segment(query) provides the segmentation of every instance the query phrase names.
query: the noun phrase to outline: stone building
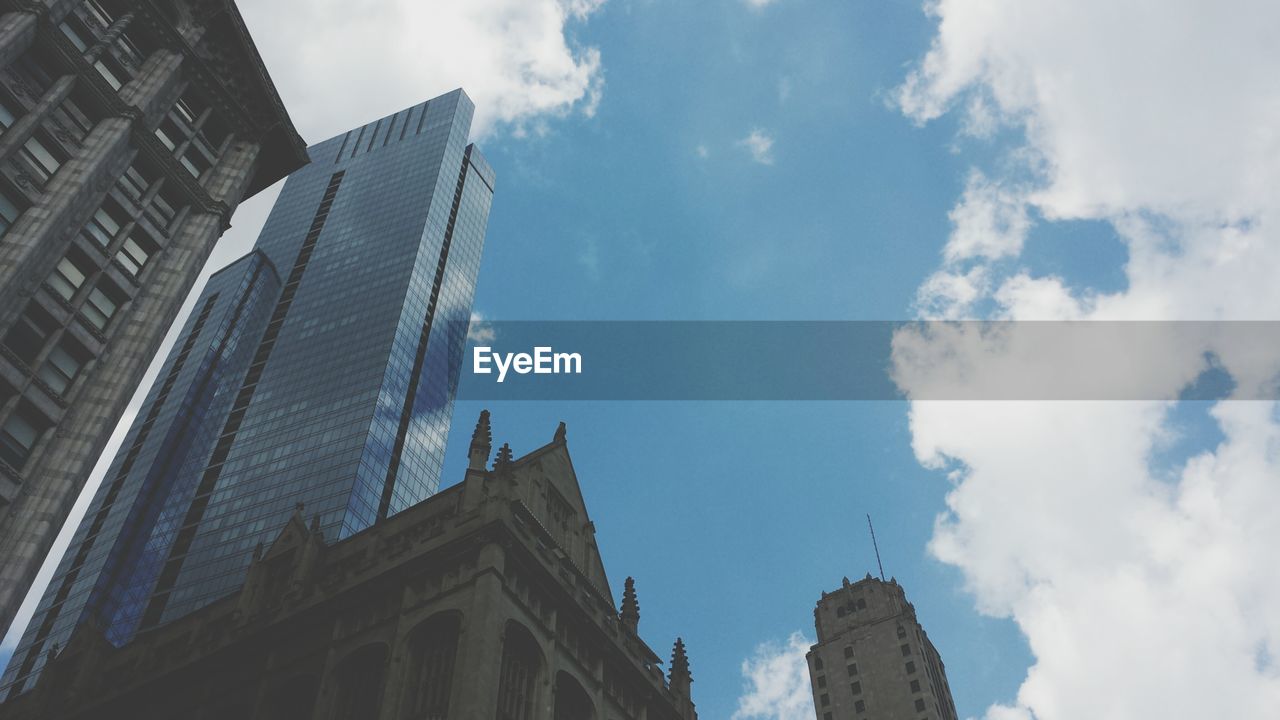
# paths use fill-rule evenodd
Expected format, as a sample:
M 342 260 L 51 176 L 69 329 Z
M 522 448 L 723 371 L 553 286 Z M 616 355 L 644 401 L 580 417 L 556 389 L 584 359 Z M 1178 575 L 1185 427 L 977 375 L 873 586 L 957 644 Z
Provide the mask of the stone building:
M 5 0 L 0 3 L 0 307 L 0 628 L 7 627 L 109 436 L 238 203 L 306 163 L 307 155 L 231 0 Z
M 816 711 L 820 720 L 957 720 L 957 716 L 942 659 L 918 621 L 915 610 L 894 578 L 886 582 L 869 575 L 853 584 L 846 577 L 840 590 L 823 594 L 814 611 L 818 641 L 807 655 Z
M 333 545 L 300 507 L 271 546 L 255 549 L 248 580 L 238 592 L 114 649 L 92 625 L 81 625 L 63 650 L 57 650 L 32 690 L 0 706 L 0 718 L 194 718 L 512 720 L 696 720 L 688 661 L 682 641 L 676 639 L 668 677 L 660 670 L 661 659 L 638 637 L 639 607 L 630 577 L 617 609 L 567 448 L 563 423 L 550 443 L 516 460 L 504 444 L 490 470 L 484 466 L 492 453 L 488 412 L 484 412 L 473 435 L 464 481 Z

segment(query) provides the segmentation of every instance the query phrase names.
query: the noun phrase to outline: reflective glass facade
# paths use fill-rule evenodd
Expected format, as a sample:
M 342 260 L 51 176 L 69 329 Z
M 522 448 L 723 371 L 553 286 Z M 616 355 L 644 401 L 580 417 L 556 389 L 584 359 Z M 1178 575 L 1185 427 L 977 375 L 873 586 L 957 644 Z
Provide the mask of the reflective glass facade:
M 239 587 L 255 547 L 272 540 L 299 503 L 319 523 L 329 541 L 347 536 L 432 495 L 437 488 L 494 183 L 494 173 L 467 138 L 474 106 L 460 89 L 308 148 L 313 163 L 289 177 L 252 253 L 215 275 L 205 288 L 26 631 L 3 680 L 13 693 L 28 687 L 52 643 L 64 644 L 75 625 L 92 618 L 117 645 L 143 630 L 195 610 Z

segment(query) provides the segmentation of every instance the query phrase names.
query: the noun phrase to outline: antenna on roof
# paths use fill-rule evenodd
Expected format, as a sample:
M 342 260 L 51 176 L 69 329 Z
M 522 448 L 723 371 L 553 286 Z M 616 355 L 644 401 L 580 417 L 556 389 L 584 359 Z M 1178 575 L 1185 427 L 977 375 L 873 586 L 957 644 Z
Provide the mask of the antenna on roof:
M 883 565 L 882 564 L 874 530 L 874 527 L 872 523 L 871 516 L 867 513 L 867 519 L 879 570 L 880 578 L 882 582 L 885 581 Z

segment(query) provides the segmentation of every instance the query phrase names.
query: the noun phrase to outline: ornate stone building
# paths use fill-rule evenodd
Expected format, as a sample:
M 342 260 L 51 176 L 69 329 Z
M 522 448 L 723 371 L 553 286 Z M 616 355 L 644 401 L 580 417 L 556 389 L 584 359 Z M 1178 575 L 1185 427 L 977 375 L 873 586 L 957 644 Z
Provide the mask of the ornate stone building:
M 814 611 L 818 641 L 807 655 L 818 720 L 954 720 L 958 719 L 941 657 L 918 621 L 913 607 L 894 578 L 886 582 L 869 575 L 853 584 L 845 577 L 842 588 L 823 595 Z
M 660 670 L 661 659 L 638 637 L 639 605 L 628 577 L 620 610 L 615 605 L 567 447 L 563 423 L 549 444 L 516 460 L 504 444 L 490 470 L 484 468 L 492 450 L 487 411 L 476 426 L 463 482 L 331 546 L 300 508 L 270 547 L 258 547 L 247 582 L 239 592 L 114 649 L 93 626 L 82 626 L 52 659 L 32 690 L 0 706 L 0 718 L 174 718 L 517 720 L 696 720 L 688 661 L 682 641 L 676 639 L 668 677 Z
M 4 0 L 0 2 L 0 302 L 0 629 L 7 627 L 115 425 L 238 203 L 307 162 L 306 153 L 231 0 Z

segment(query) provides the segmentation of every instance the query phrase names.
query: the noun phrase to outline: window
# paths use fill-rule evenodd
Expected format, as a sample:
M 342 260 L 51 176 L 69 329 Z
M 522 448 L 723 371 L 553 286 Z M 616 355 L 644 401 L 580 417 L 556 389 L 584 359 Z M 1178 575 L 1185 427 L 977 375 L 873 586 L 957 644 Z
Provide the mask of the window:
M 104 280 L 101 285 L 90 290 L 85 303 L 81 307 L 81 312 L 90 323 L 100 331 L 104 331 L 124 300 L 121 293 Z
M 199 179 L 203 173 L 211 167 L 209 160 L 203 156 L 193 144 L 188 149 L 180 159 L 180 163 L 194 178 Z
M 534 695 L 541 666 L 540 653 L 536 642 L 526 629 L 513 622 L 508 622 L 503 645 L 503 654 L 500 665 L 497 720 L 529 720 L 533 715 L 535 704 Z
M 860 682 L 853 682 L 850 687 L 852 695 L 858 695 L 862 693 L 862 690 Z
M 71 301 L 78 289 L 83 285 L 90 270 L 88 270 L 89 264 L 82 258 L 78 258 L 73 255 L 69 255 L 59 261 L 48 281 L 49 286 L 64 300 Z
M 913 661 L 908 661 L 905 665 L 905 669 L 907 674 L 914 674 L 916 671 L 916 667 Z
M 41 183 L 46 182 L 61 166 L 62 160 L 57 156 L 38 137 L 32 136 L 24 145 L 20 152 L 24 157 Z
M 176 129 L 171 120 L 166 120 L 162 125 L 155 130 L 155 135 L 167 149 L 171 151 L 175 150 L 180 139 Z
M 410 640 L 410 667 L 409 700 L 410 718 L 447 718 L 449 711 L 449 704 L 459 628 L 459 622 L 457 616 L 447 616 L 442 618 L 430 620 L 422 627 L 415 630 Z
M 66 392 L 83 366 L 89 359 L 89 353 L 69 338 L 65 338 L 52 349 L 37 374 L 53 391 L 60 395 Z
M 848 611 L 845 606 L 842 605 L 837 608 L 837 617 L 844 617 Z
M 847 674 L 851 676 L 859 674 L 858 673 L 857 663 L 854 663 L 847 666 Z
M 59 327 L 55 319 L 34 303 L 30 302 L 4 338 L 4 344 L 27 365 L 33 364 L 44 347 L 49 336 Z
M 125 240 L 115 258 L 125 269 L 131 275 L 136 277 L 140 274 L 148 259 L 156 251 L 154 246 L 149 240 L 130 237 Z
M 136 165 L 131 165 L 121 177 L 119 181 L 119 185 L 125 194 L 136 202 L 140 200 L 150 185 L 150 181 L 142 171 L 140 171 Z
M 94 64 L 99 73 L 113 89 L 118 90 L 130 79 L 130 75 L 121 64 L 121 63 L 108 53 L 104 53 Z
M 925 711 L 925 703 L 923 699 L 915 699 L 915 707 L 916 711 Z
M 824 693 L 820 697 L 820 704 L 824 707 L 830 706 L 830 699 L 829 695 Z
M 900 647 L 903 656 L 911 656 L 911 648 L 909 644 L 902 644 Z
M 172 221 L 176 213 L 174 202 L 161 191 L 155 195 L 150 205 L 145 209 L 148 216 L 155 225 L 160 228 L 166 228 Z
M 0 237 L 3 237 L 15 222 L 21 213 L 20 207 L 7 190 L 0 188 Z
M 0 129 L 7 129 L 12 126 L 16 119 L 15 115 L 9 106 L 9 102 L 0 97 Z
M 866 600 L 862 598 L 857 599 L 856 608 L 860 610 L 866 609 L 867 605 Z
M 32 449 L 49 424 L 31 408 L 25 405 L 20 405 L 0 428 L 0 458 L 15 468 L 20 470 L 28 458 Z
M 826 712 L 823 716 L 823 720 L 833 720 L 833 716 L 831 712 Z
M 82 38 L 79 32 L 69 24 L 64 21 L 60 26 L 60 30 L 72 43 L 82 53 L 88 49 L 88 45 Z
M 120 231 L 121 222 L 119 218 L 121 214 L 118 209 L 105 204 L 96 211 L 84 227 L 84 231 L 96 244 L 104 249 L 109 246 L 113 238 Z
M 857 700 L 854 706 L 855 712 L 860 713 L 865 712 L 866 706 L 865 701 L 861 700 Z
M 897 638 L 901 639 L 906 637 L 907 633 L 904 627 L 898 624 L 897 629 Z
M 817 676 L 817 687 L 821 688 L 825 688 L 827 684 L 825 676 Z
M 844 658 L 853 658 L 854 652 L 852 646 L 846 646 L 844 649 Z
M 910 688 L 913 693 L 917 693 L 921 691 L 920 681 L 917 679 L 911 681 Z
M 813 662 L 815 670 L 823 670 L 823 663 L 821 657 L 815 657 Z

